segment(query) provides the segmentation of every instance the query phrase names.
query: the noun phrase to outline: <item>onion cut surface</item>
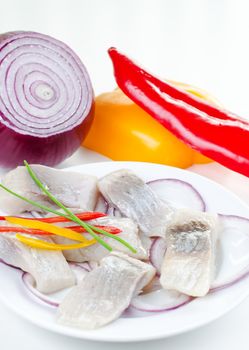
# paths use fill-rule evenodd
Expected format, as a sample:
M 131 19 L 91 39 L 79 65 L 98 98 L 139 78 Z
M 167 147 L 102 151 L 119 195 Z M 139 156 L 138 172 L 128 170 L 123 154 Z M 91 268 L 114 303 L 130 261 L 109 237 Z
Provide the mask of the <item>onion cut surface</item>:
M 210 291 L 213 292 L 228 288 L 246 278 L 249 277 L 249 219 L 240 216 L 219 214 L 219 218 L 221 225 L 220 240 L 220 244 L 218 248 L 217 270 L 217 274 Z
M 187 208 L 200 211 L 206 211 L 206 205 L 201 195 L 192 185 L 187 182 L 177 179 L 157 179 L 159 180 L 154 180 L 147 183 L 154 192 L 163 200 L 172 206 L 172 207 L 177 209 L 182 208 Z
M 108 208 L 106 213 L 108 216 L 112 216 L 117 218 L 121 218 L 122 216 L 121 212 L 116 208 L 108 204 Z
M 28 273 L 23 271 L 22 276 L 22 280 L 25 287 L 28 291 L 33 296 L 38 300 L 52 307 L 58 307 L 60 303 L 71 288 L 67 288 L 52 294 L 46 294 L 42 293 L 36 289 L 35 285 L 35 281 L 33 277 Z M 81 281 L 90 270 L 89 271 L 89 266 L 87 266 L 87 264 L 70 263 L 70 266 L 73 271 L 75 275 L 77 280 L 77 284 Z
M 167 247 L 166 242 L 163 238 L 159 237 L 156 237 L 153 241 L 151 246 L 150 248 L 150 252 L 149 257 L 150 255 L 150 261 L 152 265 L 156 268 L 157 274 L 161 275 L 160 274 L 161 272 L 161 268 L 166 251 Z
M 79 58 L 67 45 L 49 36 L 33 32 L 11 32 L 0 35 L 0 134 L 1 140 L 0 165 L 4 167 L 14 167 L 23 163 L 24 158 L 31 163 L 37 163 L 52 166 L 57 164 L 69 156 L 79 147 L 87 132 L 93 116 L 93 90 L 87 71 Z
M 218 273 L 210 289 L 209 293 L 219 292 L 232 286 L 249 277 L 249 219 L 242 217 L 231 215 L 218 214 L 222 225 L 222 230 L 220 234 L 221 244 L 220 251 L 221 255 L 218 262 Z M 122 317 L 143 317 L 155 313 L 172 311 L 184 306 L 196 299 L 174 291 L 163 290 L 160 284 L 159 277 L 155 277 L 147 287 L 143 291 L 143 293 L 132 299 L 130 306 L 125 312 Z M 44 294 L 37 291 L 33 277 L 24 271 L 22 277 L 25 286 L 34 297 L 41 302 L 53 307 L 57 307 L 68 291 L 68 289 L 49 295 Z M 99 265 L 93 262 L 87 263 L 69 263 L 76 276 L 78 283 L 90 271 Z M 160 245 L 163 243 L 161 238 L 154 238 L 151 249 L 155 249 L 154 253 L 161 252 L 159 255 L 162 257 L 165 246 Z M 0 259 L 1 263 L 14 268 L 16 267 L 8 264 Z
M 147 294 L 143 294 L 139 295 L 133 299 L 130 306 L 140 311 L 149 312 L 161 312 L 172 311 L 187 304 L 195 298 L 193 298 L 188 296 L 177 292 L 161 289 Z
M 22 280 L 24 285 L 31 294 L 40 301 L 52 307 L 57 307 L 59 306 L 59 302 L 57 299 L 45 294 L 38 291 L 35 287 L 35 282 L 32 276 L 26 272 L 23 272 L 22 276 Z
M 209 293 L 213 293 L 221 291 L 232 286 L 249 277 L 249 218 L 232 215 L 218 214 L 220 224 L 219 243 L 217 251 L 217 273 L 214 281 L 210 289 Z M 144 317 L 159 312 L 165 312 L 172 311 L 186 305 L 197 299 L 174 291 L 165 290 L 161 287 L 159 277 L 163 258 L 167 249 L 165 240 L 160 237 L 155 237 L 151 239 L 150 254 L 150 263 L 157 269 L 157 275 L 144 289 L 141 294 L 132 299 L 130 306 L 121 317 Z M 36 290 L 34 280 L 29 274 L 24 272 L 22 277 L 25 285 L 29 292 L 39 300 L 46 304 L 54 307 L 58 306 L 63 297 L 68 290 L 48 295 L 43 294 Z M 199 192 L 191 185 L 182 181 L 179 184 L 177 179 L 169 179 L 174 188 L 179 192 L 179 186 L 184 186 L 185 190 L 188 187 L 186 194 L 189 195 L 189 200 L 196 208 L 199 204 L 200 209 L 205 210 L 205 204 Z M 85 263 L 70 263 L 70 265 L 76 275 L 78 282 L 89 272 L 99 265 L 95 262 L 89 262 Z M 99 197 L 98 206 L 110 214 L 115 215 L 115 209 L 119 215 L 118 210 L 109 205 L 103 197 Z M 167 179 L 153 181 L 156 185 L 156 191 L 160 194 L 159 189 L 163 187 L 163 183 L 169 181 Z M 178 206 L 182 208 L 187 197 L 182 200 L 178 193 Z M 1 260 L 0 262 L 12 267 L 14 267 Z M 168 200 L 164 192 L 163 199 Z
M 104 197 L 100 194 L 98 198 L 95 206 L 94 211 L 99 212 L 107 213 L 108 209 L 108 204 Z

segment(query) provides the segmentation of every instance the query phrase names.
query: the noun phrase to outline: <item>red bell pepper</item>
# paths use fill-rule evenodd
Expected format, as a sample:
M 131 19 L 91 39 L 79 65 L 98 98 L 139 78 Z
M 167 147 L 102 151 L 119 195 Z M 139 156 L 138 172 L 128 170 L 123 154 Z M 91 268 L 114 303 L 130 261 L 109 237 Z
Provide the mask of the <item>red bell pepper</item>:
M 249 177 L 249 122 L 225 110 L 212 106 L 205 102 L 163 81 L 152 75 L 140 67 L 127 57 L 119 52 L 114 48 L 109 48 L 109 54 L 113 63 L 114 73 L 118 86 L 122 89 L 125 94 L 177 137 L 197 151 L 231 169 Z

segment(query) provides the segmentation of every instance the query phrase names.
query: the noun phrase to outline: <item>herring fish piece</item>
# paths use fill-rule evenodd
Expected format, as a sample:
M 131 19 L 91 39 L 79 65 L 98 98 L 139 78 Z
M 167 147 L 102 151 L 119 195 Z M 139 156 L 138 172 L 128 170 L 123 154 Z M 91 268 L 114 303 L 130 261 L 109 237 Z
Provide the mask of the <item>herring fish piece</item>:
M 127 218 L 102 217 L 88 222 L 93 225 L 102 225 L 113 226 L 118 228 L 123 231 L 117 235 L 135 248 L 137 252 L 135 253 L 131 252 L 129 249 L 119 242 L 109 237 L 102 236 L 101 238 L 110 245 L 116 251 L 120 251 L 125 253 L 128 255 L 136 258 L 145 260 L 148 259 L 148 251 L 144 248 L 140 238 L 138 227 L 133 221 Z M 70 250 L 64 250 L 63 253 L 67 260 L 76 262 L 93 261 L 98 262 L 104 257 L 109 254 L 109 251 L 100 244 L 96 242 L 96 244 L 85 248 Z M 60 244 L 70 244 L 75 243 L 70 240 L 64 237 L 54 236 L 53 239 L 55 243 Z
M 0 239 L 0 259 L 9 264 L 18 267 L 32 275 L 36 282 L 36 287 L 40 292 L 49 294 L 74 285 L 76 282 L 75 277 L 63 255 L 60 251 L 51 251 L 32 248 L 22 243 L 16 238 L 14 233 L 9 233 L 7 234 L 1 234 Z M 46 241 L 52 242 L 48 237 Z M 39 237 L 39 239 L 44 239 L 43 237 Z
M 131 301 L 132 297 L 136 296 L 142 288 L 148 284 L 155 275 L 155 269 L 150 265 L 130 257 L 122 253 L 114 252 L 102 259 L 100 266 L 87 274 L 79 285 L 72 289 L 59 306 L 57 319 L 59 323 L 84 329 L 94 329 L 105 325 L 118 318 L 129 305 Z
M 98 189 L 97 188 L 97 177 L 90 175 L 86 175 L 75 172 L 68 171 L 64 171 L 40 165 L 32 165 L 31 167 L 41 181 L 55 197 L 63 203 L 66 207 L 79 208 L 88 211 L 93 210 L 96 203 Z M 2 184 L 21 195 L 29 199 L 31 199 L 49 207 L 57 208 L 38 187 L 31 178 L 24 166 L 20 166 L 5 175 L 2 180 Z M 17 215 L 26 211 L 30 211 L 34 210 L 39 211 L 39 208 L 35 207 L 30 204 L 23 201 L 8 193 L 2 189 L 0 189 L 0 209 L 10 215 Z
M 120 210 L 123 215 L 134 220 L 143 232 L 148 236 L 160 236 L 165 237 L 166 228 L 173 211 L 166 203 L 161 200 L 145 182 L 130 170 L 123 169 L 111 173 L 99 180 L 98 185 L 100 191 L 107 201 Z
M 167 248 L 161 270 L 161 276 L 160 281 L 163 288 L 176 290 L 185 294 L 192 296 L 203 296 L 207 294 L 210 288 L 210 285 L 213 280 L 215 272 L 215 264 L 216 246 L 218 230 L 218 224 L 217 217 L 208 213 L 196 212 L 185 209 L 176 212 L 170 224 L 167 229 L 166 238 Z

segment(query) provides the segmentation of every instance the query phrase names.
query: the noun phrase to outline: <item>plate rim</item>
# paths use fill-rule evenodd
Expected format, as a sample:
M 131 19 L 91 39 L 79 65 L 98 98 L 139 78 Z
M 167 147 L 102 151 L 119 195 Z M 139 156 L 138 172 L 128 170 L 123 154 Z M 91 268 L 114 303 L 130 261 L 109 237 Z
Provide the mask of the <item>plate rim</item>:
M 12 304 L 7 302 L 7 299 L 0 292 L 0 299 L 6 308 L 27 321 L 35 325 L 51 332 L 84 340 L 99 342 L 122 343 L 138 342 L 161 339 L 186 333 L 192 330 L 194 330 L 206 325 L 218 319 L 234 309 L 249 296 L 249 284 L 248 289 L 243 292 L 239 298 L 237 298 L 225 308 L 219 312 L 214 317 L 213 315 L 208 318 L 204 318 L 203 321 L 189 324 L 184 327 L 184 329 L 177 329 L 169 334 L 165 333 L 140 336 L 135 337 L 133 334 L 128 336 L 124 335 L 121 337 L 109 337 L 104 334 L 98 334 L 98 337 L 94 336 L 95 331 L 86 331 L 61 325 L 55 323 L 51 328 L 51 324 L 47 325 L 43 322 L 40 322 L 38 317 L 36 318 L 27 314 L 16 308 Z M 201 178 L 212 185 L 220 187 L 242 205 L 247 208 L 249 218 L 249 206 L 240 198 L 234 193 L 222 185 L 204 176 L 192 172 L 187 169 L 183 169 L 175 167 L 154 163 L 130 161 L 104 161 L 100 162 L 85 163 L 61 169 L 59 170 L 68 171 L 74 171 L 81 172 L 80 168 L 84 168 L 88 166 L 104 166 L 115 163 L 117 167 L 132 164 L 138 164 L 142 166 L 157 167 L 175 170 L 180 173 L 186 173 L 195 178 Z M 151 319 L 159 314 L 156 314 L 148 318 Z

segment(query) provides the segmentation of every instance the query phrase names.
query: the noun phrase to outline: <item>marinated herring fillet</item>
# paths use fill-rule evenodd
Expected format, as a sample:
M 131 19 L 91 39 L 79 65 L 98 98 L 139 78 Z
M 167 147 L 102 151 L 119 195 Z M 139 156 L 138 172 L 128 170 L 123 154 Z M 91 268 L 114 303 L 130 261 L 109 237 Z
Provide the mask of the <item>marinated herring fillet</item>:
M 23 244 L 16 238 L 14 232 L 13 234 L 7 233 L 9 234 L 1 234 L 0 239 L 0 258 L 6 263 L 22 269 L 22 270 L 31 274 L 35 280 L 37 289 L 43 293 L 52 293 L 74 285 L 75 283 L 75 277 L 62 253 L 58 251 L 52 251 L 36 249 Z M 52 242 L 50 238 L 38 237 L 48 242 Z
M 110 245 L 116 251 L 120 251 L 138 259 L 148 259 L 148 251 L 144 248 L 140 238 L 138 227 L 133 221 L 127 218 L 102 217 L 88 222 L 93 225 L 100 225 L 113 226 L 123 230 L 117 235 L 123 239 L 133 247 L 136 249 L 136 253 L 132 253 L 129 249 L 119 242 L 109 237 L 102 236 L 102 239 Z M 91 246 L 79 249 L 69 250 L 64 250 L 63 253 L 68 261 L 80 262 L 89 261 L 94 261 L 98 262 L 110 252 L 98 243 Z M 55 243 L 60 244 L 70 244 L 74 243 L 73 241 L 63 237 L 58 236 L 54 236 L 53 239 Z M 69 226 L 68 222 L 62 226 Z M 87 237 L 87 234 L 84 235 Z
M 123 169 L 111 173 L 99 180 L 98 185 L 100 191 L 107 201 L 112 204 L 115 208 L 119 209 L 123 215 L 134 220 L 143 232 L 148 236 L 160 236 L 165 237 L 166 227 L 173 212 L 169 205 L 161 200 L 141 178 L 140 178 L 130 170 Z
M 191 296 L 203 296 L 207 294 L 210 288 L 210 285 L 213 280 L 215 272 L 215 264 L 216 246 L 218 230 L 218 224 L 217 217 L 208 213 L 196 212 L 185 209 L 176 211 L 167 229 L 166 236 L 167 249 L 161 269 L 161 276 L 160 281 L 163 288 L 175 290 Z
M 52 168 L 40 165 L 31 165 L 32 169 L 36 174 L 43 184 L 47 186 L 48 190 L 60 201 L 67 207 L 76 208 L 80 208 L 87 211 L 92 211 L 96 203 L 98 190 L 97 189 L 97 179 L 95 176 L 82 174 L 75 172 L 57 170 Z M 17 193 L 27 198 L 55 209 L 55 206 L 46 195 L 41 192 L 28 173 L 27 169 L 23 166 L 19 166 L 5 175 L 2 180 L 2 184 Z M 10 215 L 17 215 L 26 211 L 39 210 L 38 208 L 8 193 L 2 189 L 0 189 L 0 209 Z
M 149 283 L 155 274 L 155 269 L 150 265 L 130 257 L 122 253 L 114 252 L 102 259 L 100 266 L 87 274 L 79 285 L 72 289 L 59 306 L 57 319 L 59 323 L 84 329 L 94 329 L 105 325 L 118 318 L 129 305 L 132 298 L 138 294 L 141 289 Z

